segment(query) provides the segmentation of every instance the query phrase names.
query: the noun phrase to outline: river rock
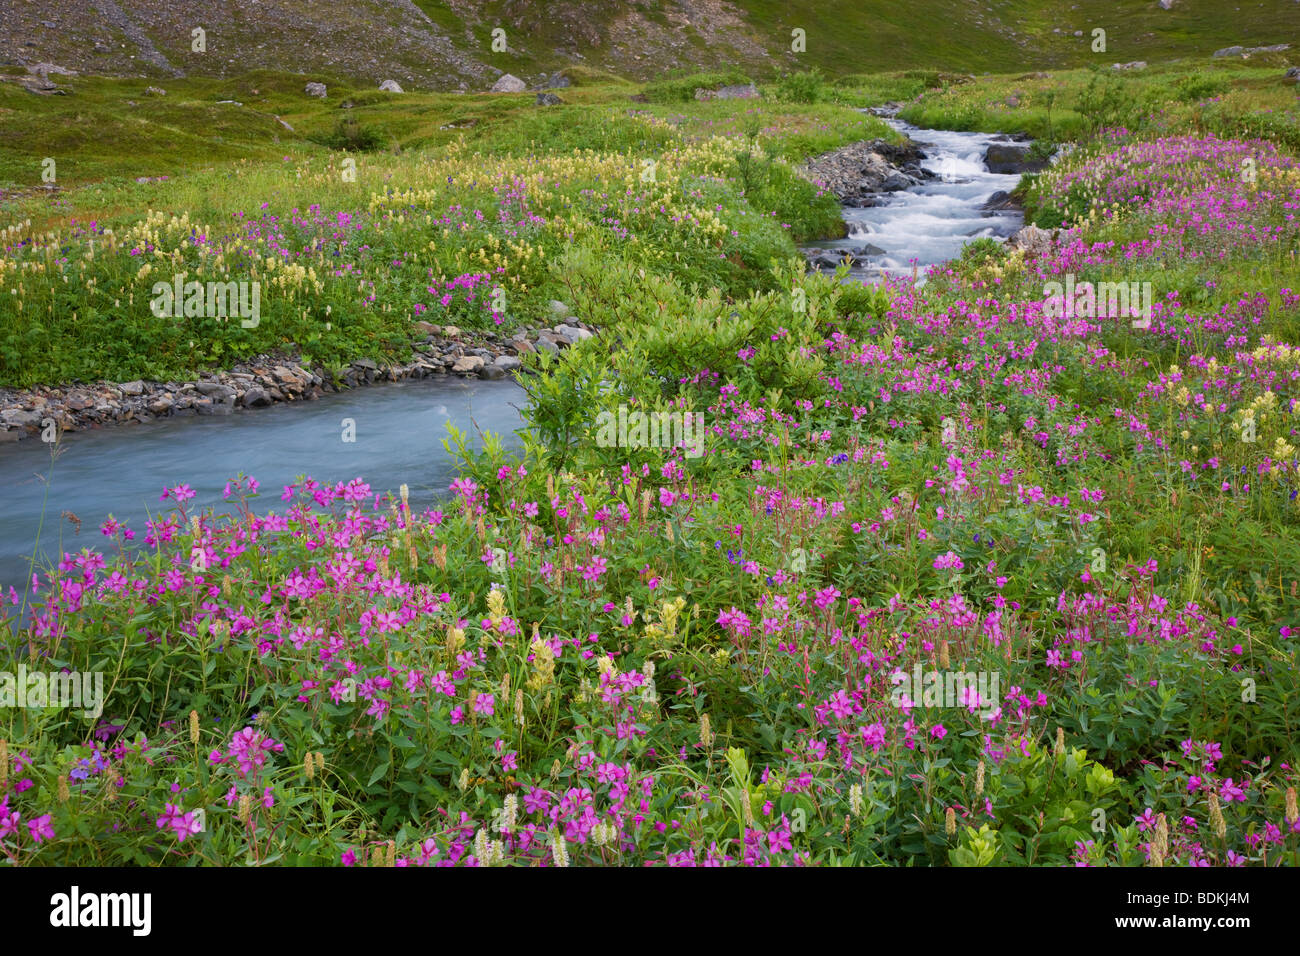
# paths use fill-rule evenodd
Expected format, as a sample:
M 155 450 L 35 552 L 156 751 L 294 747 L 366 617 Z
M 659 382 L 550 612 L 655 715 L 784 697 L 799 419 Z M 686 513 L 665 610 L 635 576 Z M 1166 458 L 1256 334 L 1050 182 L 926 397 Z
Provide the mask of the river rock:
M 120 384 L 119 388 L 124 395 L 129 396 L 139 396 L 143 394 L 144 390 L 144 383 L 140 380 L 133 381 Z
M 236 390 L 229 386 L 216 382 L 201 381 L 195 384 L 197 391 L 204 396 L 220 402 L 232 402 L 236 395 Z
M 504 379 L 507 375 L 507 371 L 499 366 L 494 364 L 490 365 L 484 365 L 479 371 L 479 378 L 485 380 L 497 380 Z
M 999 211 L 1016 207 L 1016 202 L 1010 193 L 1000 190 L 992 194 L 979 208 L 986 211 Z
M 242 404 L 246 407 L 263 407 L 272 404 L 272 400 L 265 390 L 259 387 L 255 386 L 245 391 L 242 397 Z
M 1030 159 L 1030 147 L 1004 143 L 991 143 L 987 149 L 983 160 L 990 173 L 999 174 L 1015 174 L 1040 171 L 1048 165 L 1045 159 Z
M 452 367 L 452 371 L 458 373 L 465 374 L 477 371 L 481 369 L 485 366 L 485 362 L 480 356 L 474 355 L 466 355 L 458 359 Z
M 559 353 L 560 348 L 558 344 L 550 338 L 539 334 L 534 347 L 539 352 L 546 352 L 555 355 Z
M 877 140 L 857 143 L 823 154 L 807 162 L 800 171 L 804 177 L 827 188 L 845 205 L 863 207 L 879 204 L 878 194 L 885 190 L 887 181 L 889 191 L 904 189 L 932 176 L 918 165 L 925 156 L 918 146 L 910 140 L 900 145 Z
M 497 357 L 493 364 L 507 372 L 516 370 L 520 368 L 522 364 L 519 358 L 515 356 L 503 354 Z
M 0 414 L 0 419 L 10 426 L 23 427 L 34 427 L 38 425 L 41 417 L 38 413 L 19 408 L 6 410 Z

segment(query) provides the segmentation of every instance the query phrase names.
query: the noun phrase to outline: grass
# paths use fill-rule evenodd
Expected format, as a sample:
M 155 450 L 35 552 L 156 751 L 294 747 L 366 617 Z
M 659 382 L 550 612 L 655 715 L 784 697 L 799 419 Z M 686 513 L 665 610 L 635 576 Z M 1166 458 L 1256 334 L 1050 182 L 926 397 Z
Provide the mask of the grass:
M 1103 80 L 1087 69 L 959 80 L 933 70 L 798 85 L 814 102 L 744 101 L 698 103 L 680 94 L 704 78 L 675 77 L 653 103 L 631 103 L 633 87 L 596 77 L 564 93 L 568 105 L 539 111 L 526 97 L 336 91 L 325 104 L 301 99 L 290 76 L 183 82 L 158 117 L 197 138 L 214 99 L 233 92 L 286 112 L 298 139 L 277 144 L 245 131 L 246 154 L 173 153 L 164 184 L 126 181 L 110 155 L 68 142 L 87 163 L 60 194 L 9 199 L 0 281 L 0 383 L 176 374 L 291 342 L 325 364 L 405 342 L 415 316 L 494 329 L 483 292 L 507 290 L 506 329 L 560 298 L 602 334 L 553 358 L 533 357 L 523 450 L 449 442 L 461 470 L 448 498 L 425 509 L 363 485 L 298 483 L 270 505 L 241 476 L 223 507 L 195 514 L 182 484 L 134 545 L 110 517 L 103 556 L 86 551 L 41 574 L 31 624 L 0 629 L 12 660 L 115 674 L 107 743 L 58 709 L 0 710 L 6 809 L 26 822 L 0 839 L 11 864 L 624 864 L 705 862 L 930 865 L 1292 865 L 1300 861 L 1296 805 L 1300 528 L 1300 316 L 1294 116 L 1273 68 L 1225 64 L 1211 72 L 1174 66 Z M 873 289 L 803 270 L 792 240 L 826 228 L 838 209 L 790 168 L 803 155 L 887 131 L 860 106 L 903 97 L 917 118 L 1080 139 L 1072 155 L 1023 187 L 1029 216 L 1070 234 L 1041 258 L 983 242 L 927 278 Z M 154 322 L 142 305 L 155 278 L 181 270 L 263 281 L 265 318 L 252 332 L 202 321 Z M 1148 330 L 1115 316 L 1049 314 L 1044 283 L 1060 276 L 1152 283 L 1162 307 Z M 707 416 L 705 454 L 593 436 L 619 410 Z M 896 685 L 915 668 L 997 676 L 997 716 Z M 357 155 L 320 146 L 345 112 L 393 145 Z M 85 80 L 80 109 L 113 123 L 132 87 Z M 25 113 L 71 108 L 32 99 Z

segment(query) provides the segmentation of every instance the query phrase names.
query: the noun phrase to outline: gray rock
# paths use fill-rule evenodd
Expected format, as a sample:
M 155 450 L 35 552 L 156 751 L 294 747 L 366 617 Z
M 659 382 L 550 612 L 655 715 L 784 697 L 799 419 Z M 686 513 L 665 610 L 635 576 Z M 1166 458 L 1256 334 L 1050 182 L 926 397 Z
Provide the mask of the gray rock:
M 395 80 L 388 79 L 379 84 L 379 90 L 387 92 L 398 93 L 403 93 L 404 91 L 400 85 Z
M 1039 171 L 1047 167 L 1047 160 L 1031 159 L 1029 147 L 1011 144 L 993 143 L 988 148 L 984 157 L 984 162 L 990 173 L 999 174 L 1013 174 Z
M 119 387 L 123 394 L 127 396 L 139 396 L 143 394 L 144 390 L 144 383 L 140 380 L 136 380 L 131 382 L 122 383 Z
M 547 89 L 567 88 L 572 85 L 569 77 L 561 73 L 555 73 L 544 84 Z
M 990 196 L 980 207 L 982 210 L 991 211 L 997 211 L 1015 207 L 1016 203 L 1011 194 L 1005 191 L 999 190 Z
M 366 358 L 362 358 L 352 362 L 351 365 L 354 367 L 374 371 L 378 369 L 377 365 L 373 360 Z
M 0 414 L 0 419 L 9 425 L 21 427 L 33 427 L 39 425 L 41 418 L 40 413 L 26 410 L 20 408 L 7 410 Z
M 1119 71 L 1133 71 L 1146 69 L 1148 64 L 1144 61 L 1131 61 L 1126 63 L 1116 63 L 1112 65 L 1112 68 Z
M 145 95 L 158 96 L 165 96 L 166 93 L 165 89 L 154 86 L 148 86 L 145 91 Z
M 552 93 L 546 92 L 537 93 L 536 102 L 537 106 L 544 106 L 563 105 L 564 101 L 558 96 Z
M 527 88 L 525 83 L 517 77 L 508 73 L 500 77 L 492 87 L 491 92 L 519 93 L 525 92 Z
M 568 306 L 563 302 L 556 300 L 551 300 L 548 305 L 549 310 L 552 316 L 557 319 L 562 319 L 568 317 L 571 313 Z
M 1285 75 L 1285 78 L 1300 82 L 1300 67 L 1293 67 L 1288 69 Z
M 495 359 L 494 365 L 508 372 L 516 370 L 520 368 L 522 364 L 520 359 L 515 356 L 502 354 Z
M 228 402 L 233 401 L 237 390 L 221 383 L 204 381 L 195 383 L 198 393 L 221 402 Z
M 1177 1 L 1178 0 L 1158 0 L 1158 5 L 1165 10 L 1171 10 Z
M 1050 253 L 1053 244 L 1054 234 L 1032 224 L 1021 228 L 1008 242 L 1008 247 L 1012 249 L 1023 249 L 1027 256 L 1033 257 Z
M 1245 52 L 1245 48 L 1241 46 L 1232 46 L 1227 48 L 1223 48 L 1215 51 L 1212 55 L 1213 58 L 1220 58 L 1234 56 L 1239 56 Z
M 215 402 L 205 399 L 198 402 L 194 407 L 198 415 L 205 416 L 222 416 L 232 414 L 234 405 L 223 402 Z
M 264 389 L 255 386 L 247 390 L 242 397 L 242 404 L 246 407 L 264 407 L 272 404 L 272 400 Z
M 497 380 L 504 379 L 507 375 L 507 371 L 494 364 L 492 365 L 486 365 L 479 370 L 479 378 L 486 380 Z
M 553 331 L 567 340 L 572 344 L 592 337 L 592 333 L 585 329 L 579 327 L 565 324 L 555 326 Z
M 324 83 L 316 82 L 310 82 L 306 84 L 304 92 L 309 96 L 319 98 L 326 98 L 327 94 L 327 88 Z
M 759 98 L 760 94 L 757 88 L 753 83 L 746 84 L 725 86 L 719 88 L 716 92 L 716 99 L 750 99 Z
M 559 346 L 551 339 L 539 336 L 534 347 L 539 352 L 546 352 L 554 355 L 559 353 Z
M 474 355 L 466 355 L 457 360 L 452 367 L 452 372 L 463 373 L 468 373 L 477 371 L 483 368 L 486 364 L 480 356 Z

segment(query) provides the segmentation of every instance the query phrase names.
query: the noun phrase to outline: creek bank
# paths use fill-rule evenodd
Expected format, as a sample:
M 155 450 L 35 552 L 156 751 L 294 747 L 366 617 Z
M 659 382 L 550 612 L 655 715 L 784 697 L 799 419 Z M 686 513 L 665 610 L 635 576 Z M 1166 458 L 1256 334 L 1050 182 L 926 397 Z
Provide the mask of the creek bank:
M 315 400 L 323 395 L 379 383 L 446 376 L 497 381 L 523 372 L 522 356 L 536 352 L 557 353 L 596 334 L 595 328 L 571 316 L 563 303 L 551 302 L 550 317 L 558 323 L 548 328 L 526 328 L 510 336 L 417 322 L 412 327 L 421 338 L 413 344 L 413 358 L 404 364 L 384 363 L 362 356 L 338 372 L 316 365 L 308 365 L 286 354 L 265 355 L 220 372 L 204 372 L 196 380 L 162 382 L 139 380 L 122 383 L 103 382 L 22 389 L 0 389 L 0 444 L 51 434 L 196 415 L 222 416 L 283 403 Z
M 901 145 L 878 139 L 850 144 L 808 160 L 799 170 L 806 178 L 833 193 L 842 205 L 861 208 L 882 205 L 882 194 L 905 190 L 935 178 L 934 174 L 920 165 L 925 155 L 918 145 L 907 138 Z

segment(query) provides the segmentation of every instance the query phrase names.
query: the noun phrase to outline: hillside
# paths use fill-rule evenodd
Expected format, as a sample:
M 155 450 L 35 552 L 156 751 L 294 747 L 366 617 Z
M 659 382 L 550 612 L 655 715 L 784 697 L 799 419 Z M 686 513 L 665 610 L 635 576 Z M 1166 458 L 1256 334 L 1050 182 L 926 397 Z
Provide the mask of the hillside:
M 482 89 L 506 71 L 533 82 L 561 66 L 584 65 L 644 80 L 673 69 L 737 67 L 759 77 L 815 66 L 833 74 L 924 67 L 996 72 L 1084 65 L 1088 62 L 1206 56 L 1221 47 L 1271 45 L 1300 35 L 1300 4 L 1290 0 L 1257 0 L 1230 5 L 1213 0 L 1175 0 L 1167 11 L 1155 0 L 916 0 L 905 4 L 836 0 L 798 6 L 779 0 L 447 0 L 251 0 L 4 0 L 0 5 L 0 70 L 20 73 L 43 62 L 80 73 L 158 78 L 234 76 L 265 68 L 373 84 L 392 78 L 405 86 L 433 90 Z M 1092 29 L 1107 29 L 1107 52 L 1092 53 Z M 806 32 L 806 52 L 792 52 L 792 29 Z M 207 49 L 195 53 L 190 31 L 203 28 Z M 493 52 L 493 30 L 504 30 L 508 49 Z

